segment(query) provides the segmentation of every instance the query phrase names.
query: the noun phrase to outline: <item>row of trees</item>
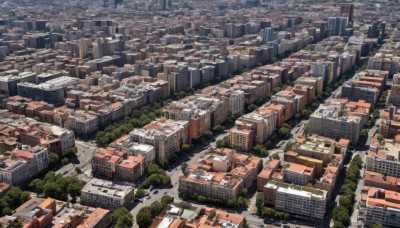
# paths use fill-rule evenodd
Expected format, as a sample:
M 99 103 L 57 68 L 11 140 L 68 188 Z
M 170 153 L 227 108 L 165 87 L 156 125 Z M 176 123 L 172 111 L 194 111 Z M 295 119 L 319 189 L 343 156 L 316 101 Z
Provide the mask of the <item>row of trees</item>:
M 363 163 L 361 157 L 357 154 L 353 159 L 346 173 L 346 177 L 343 185 L 340 191 L 341 196 L 339 198 L 339 206 L 335 207 L 333 211 L 333 216 L 335 227 L 338 228 L 348 226 L 350 222 L 350 216 L 353 211 L 353 206 L 355 202 L 355 192 L 357 188 L 358 180 Z
M 256 196 L 256 201 L 257 213 L 260 217 L 272 219 L 278 219 L 285 220 L 285 221 L 290 219 L 290 214 L 285 212 L 275 210 L 274 208 L 264 206 L 264 196 L 263 192 L 258 192 Z
M 202 195 L 198 195 L 197 193 L 188 194 L 190 193 L 183 193 L 181 197 L 185 200 L 191 200 L 196 201 L 203 204 L 212 204 L 218 206 L 236 208 L 240 207 L 244 207 L 248 205 L 249 201 L 244 197 L 247 192 L 246 190 L 246 192 L 242 190 L 242 194 L 237 199 L 235 198 L 225 201 L 221 199 L 211 197 L 207 197 Z
M 64 200 L 64 201 L 68 200 L 68 196 L 72 197 L 72 201 L 75 201 L 77 196 L 80 196 L 80 192 L 85 184 L 85 182 L 75 177 L 65 177 L 61 174 L 57 174 L 52 171 L 47 173 L 44 179 L 34 179 L 28 186 L 30 190 L 39 194 L 44 194 L 45 197 L 49 197 L 60 200 Z
M 10 215 L 12 214 L 14 210 L 27 201 L 31 199 L 30 193 L 26 191 L 22 191 L 19 187 L 11 187 L 11 188 L 0 200 L 0 216 Z
M 174 202 L 174 198 L 166 195 L 162 197 L 161 202 L 155 201 L 157 202 L 154 202 L 149 206 L 142 207 L 136 216 L 136 221 L 139 228 L 146 228 L 150 226 L 154 218 L 167 208 L 166 207 L 171 203 Z
M 164 170 L 159 167 L 159 166 L 155 164 L 151 164 L 153 165 L 150 165 L 147 171 L 148 171 L 148 177 L 142 182 L 138 188 L 141 189 L 146 189 L 150 187 L 150 186 L 155 187 L 157 187 L 163 185 L 170 185 L 171 183 L 171 179 Z
M 122 207 L 120 208 L 118 208 L 114 211 L 113 212 L 111 216 L 114 224 L 115 224 L 114 228 L 128 228 L 133 226 L 133 216 L 126 208 Z

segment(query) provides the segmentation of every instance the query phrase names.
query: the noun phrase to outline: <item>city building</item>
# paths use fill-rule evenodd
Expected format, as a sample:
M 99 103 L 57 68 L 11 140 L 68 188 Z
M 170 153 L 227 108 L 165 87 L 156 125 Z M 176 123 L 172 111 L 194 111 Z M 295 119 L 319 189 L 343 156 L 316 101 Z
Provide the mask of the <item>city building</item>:
M 71 227 L 75 228 L 92 227 L 96 227 L 103 228 L 108 227 L 111 223 L 111 212 L 108 210 L 100 208 L 93 208 L 75 204 L 70 204 L 66 202 L 60 201 L 50 198 L 42 199 L 44 198 L 32 198 L 17 208 L 10 218 L 20 219 L 24 227 L 34 227 L 38 228 L 53 227 L 58 228 Z
M 297 217 L 303 218 L 308 220 L 311 219 L 319 221 L 323 220 L 326 211 L 327 199 L 327 192 L 323 190 L 316 189 L 311 187 L 304 187 L 297 185 L 289 184 L 278 182 L 272 180 L 267 183 L 264 187 L 264 201 L 266 205 L 273 206 L 275 209 L 293 214 L 294 217 L 299 216 Z
M 364 182 L 365 186 L 367 186 L 384 189 L 392 191 L 399 192 L 400 188 L 399 184 L 400 182 L 400 178 L 392 177 L 394 176 L 389 176 L 379 173 L 370 171 L 366 171 L 364 175 Z
M 48 167 L 49 163 L 49 152 L 46 148 L 40 147 L 34 147 L 22 146 L 22 148 L 11 151 L 11 155 L 8 157 L 3 157 L 0 163 L 0 181 L 4 182 L 11 185 L 21 185 L 26 183 L 30 180 Z
M 303 165 L 292 163 L 286 163 L 283 167 L 282 172 L 285 183 L 290 183 L 303 186 L 313 182 L 314 180 L 314 168 L 305 166 Z
M 380 147 L 375 150 L 368 151 L 368 155 L 366 158 L 366 170 L 379 173 L 398 178 L 400 177 L 400 168 L 399 155 L 398 151 L 399 143 L 392 139 L 385 139 L 383 143 Z
M 97 148 L 92 157 L 91 162 L 92 168 L 92 172 L 96 174 L 109 179 L 113 179 L 125 181 L 130 182 L 136 182 L 144 173 L 144 169 L 145 157 L 139 156 L 129 156 L 123 151 L 114 150 L 107 148 Z
M 185 170 L 185 175 L 179 179 L 179 192 L 182 194 L 193 194 L 195 193 L 207 197 L 217 198 L 227 202 L 230 199 L 238 197 L 242 188 L 248 188 L 253 184 L 257 177 L 257 173 L 261 170 L 262 165 L 262 160 L 257 157 L 236 153 L 236 151 L 228 148 L 214 148 L 203 158 L 196 164 L 189 167 Z
M 393 79 L 391 89 L 388 94 L 388 99 L 387 103 L 394 106 L 399 107 L 400 107 L 400 74 L 395 74 L 394 76 L 393 74 Z
M 363 122 L 363 118 L 357 115 L 353 115 L 353 111 L 345 109 L 345 104 L 342 102 L 337 102 L 333 101 L 333 102 L 326 104 L 320 105 L 318 109 L 310 116 L 308 127 L 309 133 L 329 137 L 334 139 L 338 139 L 342 138 L 349 139 L 352 145 L 356 145 L 359 139 L 359 135 L 364 123 Z
M 400 214 L 399 210 L 400 206 L 400 196 L 398 192 L 387 190 L 370 187 L 364 187 L 361 191 L 361 200 L 358 211 L 358 219 L 362 221 L 364 225 L 382 224 L 383 226 L 394 227 L 400 227 Z
M 162 118 L 144 126 L 142 129 L 135 129 L 130 132 L 129 136 L 132 142 L 137 142 L 142 144 L 153 145 L 155 152 L 155 157 L 156 161 L 162 161 L 167 160 L 174 154 L 180 151 L 182 145 L 189 142 L 188 135 L 188 128 L 189 124 L 188 121 L 180 120 L 174 120 Z
M 121 185 L 114 182 L 94 178 L 85 184 L 87 185 L 82 188 L 81 193 L 81 204 L 89 206 L 98 207 L 114 210 L 120 207 L 126 207 L 130 204 L 134 197 L 134 190 L 132 186 L 126 185 Z
M 386 138 L 390 138 L 400 134 L 400 115 L 397 110 L 397 107 L 393 106 L 390 106 L 389 108 L 382 113 L 381 112 L 380 121 L 380 131 L 382 135 Z
M 241 228 L 245 227 L 245 216 L 237 214 L 230 213 L 217 209 L 206 207 L 198 207 L 190 206 L 183 208 L 176 204 L 170 204 L 162 213 L 155 218 L 149 228 L 179 227 L 216 227 L 221 228 L 226 227 L 237 228 Z M 211 220 L 209 217 L 210 215 L 210 211 L 215 211 L 216 215 Z

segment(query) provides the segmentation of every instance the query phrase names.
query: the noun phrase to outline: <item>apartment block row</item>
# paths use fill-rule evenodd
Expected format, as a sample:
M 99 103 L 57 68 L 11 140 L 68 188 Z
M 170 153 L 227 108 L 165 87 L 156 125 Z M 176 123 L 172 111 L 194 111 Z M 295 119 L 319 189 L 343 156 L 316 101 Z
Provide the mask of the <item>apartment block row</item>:
M 228 148 L 211 148 L 209 153 L 197 163 L 187 168 L 184 172 L 184 176 L 180 177 L 178 190 L 180 194 L 187 194 L 191 195 L 195 194 L 220 199 L 226 202 L 232 199 L 236 199 L 243 188 L 249 188 L 256 179 L 258 173 L 261 169 L 262 165 L 261 159 L 257 157 L 236 153 L 236 151 Z
M 1 181 L 10 185 L 22 185 L 27 183 L 33 178 L 43 171 L 46 170 L 49 164 L 49 153 L 48 149 L 39 146 L 33 147 L 23 145 L 21 148 L 15 149 L 2 155 L 0 162 L 0 181 Z
M 46 123 L 39 122 L 34 119 L 26 117 L 25 116 L 9 112 L 6 110 L 1 110 L 0 125 L 2 130 L 0 146 L 1 152 L 3 152 L 14 149 L 20 144 L 32 146 L 41 146 L 48 149 L 51 152 L 56 154 L 60 157 L 65 156 L 70 148 L 75 147 L 75 139 L 74 132 L 67 129 Z
M 336 139 L 344 138 L 349 139 L 352 145 L 357 145 L 360 136 L 360 132 L 364 125 L 368 120 L 371 109 L 371 104 L 361 100 L 354 102 L 349 101 L 346 99 L 333 99 L 325 104 L 321 104 L 317 110 L 310 116 L 308 127 L 309 133 L 333 138 Z
M 208 207 L 200 207 L 190 206 L 183 208 L 178 205 L 172 203 L 160 214 L 155 218 L 149 227 L 152 228 L 175 227 L 185 227 L 183 226 L 192 227 L 228 227 L 243 228 L 246 224 L 244 216 L 237 214 L 229 213 L 225 211 Z M 211 218 L 208 216 L 212 216 L 211 210 L 216 212 L 215 217 Z
M 7 215 L 0 218 L 1 224 L 6 227 L 12 227 L 17 226 L 18 221 L 22 222 L 23 227 L 34 227 L 38 228 L 53 227 L 57 228 L 68 227 L 76 228 L 93 227 L 106 228 L 112 223 L 111 212 L 112 211 L 98 207 L 97 208 L 84 206 L 77 204 L 71 204 L 67 202 L 60 201 L 50 198 L 42 199 L 44 198 L 33 198 L 20 206 L 9 216 Z
M 264 191 L 264 203 L 276 209 L 290 213 L 295 217 L 312 219 L 322 221 L 326 210 L 327 202 L 331 199 L 339 173 L 342 167 L 343 159 L 347 152 L 349 145 L 349 140 L 343 139 L 336 141 L 332 139 L 314 135 L 312 136 L 299 136 L 296 140 L 291 150 L 287 151 L 284 155 L 284 161 L 276 160 L 270 160 L 261 172 L 257 175 L 257 189 Z

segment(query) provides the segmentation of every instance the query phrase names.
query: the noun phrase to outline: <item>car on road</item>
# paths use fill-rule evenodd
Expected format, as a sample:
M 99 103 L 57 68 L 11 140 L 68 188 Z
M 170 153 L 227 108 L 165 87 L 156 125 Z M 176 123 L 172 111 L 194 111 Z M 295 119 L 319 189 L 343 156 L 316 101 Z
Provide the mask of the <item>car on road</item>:
M 158 192 L 158 190 L 155 190 L 151 193 L 153 194 L 157 194 Z

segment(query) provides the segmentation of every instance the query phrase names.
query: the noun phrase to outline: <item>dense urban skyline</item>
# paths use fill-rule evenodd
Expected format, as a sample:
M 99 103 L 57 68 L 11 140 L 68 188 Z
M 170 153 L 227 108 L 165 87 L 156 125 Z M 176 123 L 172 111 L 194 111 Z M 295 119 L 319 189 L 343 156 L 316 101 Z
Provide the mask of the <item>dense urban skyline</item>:
M 249 227 L 400 227 L 400 190 L 397 183 L 400 176 L 399 150 L 400 146 L 400 51 L 400 9 L 398 2 L 388 0 L 368 1 L 220 0 L 216 1 L 172 0 L 35 0 L 0 1 L 0 224 L 4 227 L 119 227 L 159 228 L 200 227 L 240 228 Z

